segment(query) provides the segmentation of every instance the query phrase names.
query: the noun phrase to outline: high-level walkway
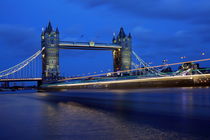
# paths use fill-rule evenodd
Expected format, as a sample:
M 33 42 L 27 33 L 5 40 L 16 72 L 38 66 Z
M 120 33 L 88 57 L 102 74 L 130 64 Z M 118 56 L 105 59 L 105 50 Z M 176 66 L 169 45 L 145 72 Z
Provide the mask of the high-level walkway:
M 107 43 L 103 43 L 87 42 L 76 42 L 64 41 L 60 41 L 59 46 L 60 48 L 65 49 L 73 49 L 88 50 L 110 50 L 121 49 L 122 47 L 123 46 L 115 45 L 117 44 Z

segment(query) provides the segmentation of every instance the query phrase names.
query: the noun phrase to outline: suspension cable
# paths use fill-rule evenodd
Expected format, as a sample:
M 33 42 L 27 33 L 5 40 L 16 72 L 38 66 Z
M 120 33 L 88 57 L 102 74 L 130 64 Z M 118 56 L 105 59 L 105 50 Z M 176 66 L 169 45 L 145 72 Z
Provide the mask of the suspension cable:
M 129 70 L 122 71 L 112 72 L 108 73 L 110 74 L 114 74 L 126 72 L 131 72 L 133 71 L 146 69 L 153 68 L 157 68 L 167 66 L 180 65 L 178 64 L 190 63 L 199 62 L 210 61 L 210 58 L 206 58 L 208 59 L 202 59 L 190 61 L 181 62 L 168 64 L 153 66 L 141 68 Z M 65 81 L 78 79 L 82 79 L 92 77 L 103 76 L 109 74 L 107 73 L 101 73 L 103 74 L 99 74 L 86 76 L 71 78 L 61 79 L 63 80 L 57 80 L 60 81 Z
M 12 74 L 15 73 L 20 70 L 26 66 L 40 55 L 45 48 L 44 46 L 42 49 L 43 50 L 40 50 L 33 55 L 22 62 L 12 67 L 2 71 L 0 73 L 1 74 L 0 77 L 4 77 Z

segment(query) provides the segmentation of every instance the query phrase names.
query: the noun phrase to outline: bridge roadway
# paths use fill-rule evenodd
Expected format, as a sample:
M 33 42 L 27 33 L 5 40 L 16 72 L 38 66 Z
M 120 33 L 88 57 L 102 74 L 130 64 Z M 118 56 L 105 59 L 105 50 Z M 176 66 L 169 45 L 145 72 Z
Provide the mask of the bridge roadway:
M 86 88 L 138 88 L 157 87 L 185 87 L 204 86 L 210 86 L 210 74 L 198 74 L 196 75 L 177 76 L 157 77 L 151 77 L 143 78 L 127 79 L 121 80 L 123 79 L 117 80 L 101 80 L 96 81 L 92 80 L 80 82 L 66 82 L 54 84 L 50 84 L 42 85 L 42 88 L 45 89 L 57 89 Z
M 21 82 L 24 81 L 22 82 L 27 81 L 42 81 L 42 78 L 20 78 L 18 79 L 0 79 L 0 82 Z
M 73 49 L 88 50 L 113 50 L 120 49 L 123 47 L 116 44 L 108 43 L 103 43 L 87 42 L 74 42 L 64 41 L 60 41 L 59 46 L 59 48 L 64 49 Z

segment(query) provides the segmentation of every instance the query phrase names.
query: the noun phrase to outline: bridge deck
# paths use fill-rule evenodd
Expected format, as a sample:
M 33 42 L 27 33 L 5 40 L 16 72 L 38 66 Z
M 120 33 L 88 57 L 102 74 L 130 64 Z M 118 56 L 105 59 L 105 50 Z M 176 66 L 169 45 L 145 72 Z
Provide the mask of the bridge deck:
M 0 82 L 15 82 L 28 81 L 42 81 L 42 78 L 21 78 L 19 79 L 0 79 Z
M 122 47 L 118 45 L 109 43 L 103 43 L 87 42 L 74 42 L 62 41 L 59 43 L 59 47 L 63 49 L 73 49 L 88 50 L 110 50 L 121 49 Z

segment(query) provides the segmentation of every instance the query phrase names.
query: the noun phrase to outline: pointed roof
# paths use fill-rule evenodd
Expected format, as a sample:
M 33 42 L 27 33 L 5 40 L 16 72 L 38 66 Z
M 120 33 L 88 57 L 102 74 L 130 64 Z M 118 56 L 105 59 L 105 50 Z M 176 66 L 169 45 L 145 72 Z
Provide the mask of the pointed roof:
M 116 37 L 114 35 L 112 41 L 114 42 L 116 39 Z
M 53 30 L 50 20 L 49 23 L 46 29 L 47 34 L 48 33 L 51 33 Z
M 42 31 L 41 36 L 44 36 L 45 32 L 45 28 L 42 28 Z
M 120 31 L 118 35 L 119 38 L 123 38 L 127 36 L 126 35 L 122 26 L 120 29 Z
M 50 29 L 52 29 L 52 26 L 50 21 L 49 20 L 48 27 Z
M 45 34 L 44 30 L 43 32 L 42 30 L 41 36 L 44 36 Z
M 59 34 L 59 30 L 57 26 L 56 31 L 56 33 Z
M 128 38 L 132 38 L 131 33 L 129 33 Z

